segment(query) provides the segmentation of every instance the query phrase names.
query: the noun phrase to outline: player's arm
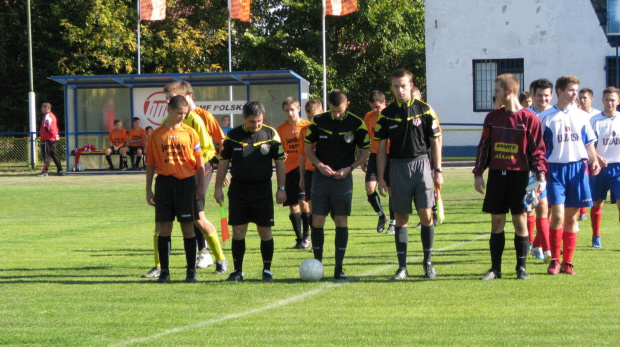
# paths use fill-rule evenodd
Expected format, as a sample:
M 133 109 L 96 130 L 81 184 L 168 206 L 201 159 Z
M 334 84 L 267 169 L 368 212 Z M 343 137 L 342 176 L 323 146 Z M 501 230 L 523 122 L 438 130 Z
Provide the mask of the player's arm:
M 205 191 L 204 187 L 205 183 L 204 177 L 205 175 L 205 171 L 204 160 L 202 156 L 200 151 L 194 153 L 196 160 L 196 165 L 197 175 L 198 179 L 196 183 L 196 189 L 195 196 L 196 200 L 203 201 L 205 200 L 205 195 L 203 192 Z
M 146 199 L 148 204 L 152 206 L 155 206 L 154 194 L 153 193 L 152 187 L 155 171 L 155 167 L 151 166 L 147 164 L 146 169 Z
M 377 167 L 378 191 L 381 196 L 386 196 L 387 186 L 384 178 L 385 176 L 385 169 L 387 161 L 387 139 L 383 139 L 379 141 L 377 153 Z
M 307 159 L 309 159 L 318 170 L 324 175 L 328 177 L 332 177 L 334 175 L 334 171 L 329 166 L 322 163 L 318 158 L 315 152 L 316 141 L 312 143 L 306 143 L 304 151 Z
M 598 175 L 598 172 L 599 174 L 601 168 L 598 159 L 598 154 L 594 145 L 594 141 L 593 141 L 586 145 L 586 149 L 588 154 L 588 163 L 590 167 L 590 171 L 591 175 Z
M 214 192 L 214 196 L 215 200 L 218 204 L 222 205 L 224 200 L 224 196 L 222 188 L 228 172 L 229 164 L 229 160 L 220 159 L 217 169 L 216 176 Z
M 284 159 L 275 160 L 276 175 L 277 183 L 278 187 L 285 187 L 286 175 L 284 161 Z M 286 200 L 286 191 L 282 190 L 278 188 L 276 194 L 276 200 L 278 204 L 284 203 Z
M 431 150 L 431 155 L 435 168 L 442 168 L 442 138 L 441 140 L 442 135 L 439 134 L 430 138 Z M 444 181 L 442 172 L 436 171 L 434 177 L 434 184 L 437 189 L 441 189 Z

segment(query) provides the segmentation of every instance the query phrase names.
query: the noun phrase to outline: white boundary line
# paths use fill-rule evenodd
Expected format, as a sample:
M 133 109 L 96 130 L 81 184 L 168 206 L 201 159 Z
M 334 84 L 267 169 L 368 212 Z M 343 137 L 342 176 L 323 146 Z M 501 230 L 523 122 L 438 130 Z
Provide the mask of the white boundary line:
M 158 339 L 167 336 L 185 331 L 221 323 L 226 321 L 240 318 L 251 315 L 260 313 L 292 303 L 296 303 L 307 298 L 321 293 L 328 290 L 344 285 L 356 283 L 355 281 L 347 281 L 338 283 L 334 282 L 327 283 L 313 290 L 285 299 L 277 301 L 262 307 L 238 313 L 231 314 L 218 318 L 204 321 L 164 331 L 163 332 L 114 344 L 109 346 L 126 346 Z M 450 250 L 459 247 L 468 243 L 477 241 L 490 236 L 486 233 L 469 240 L 464 241 L 447 246 L 437 250 L 438 252 Z M 358 276 L 361 277 L 372 275 L 383 272 L 395 265 L 391 264 L 370 270 Z M 419 256 L 408 258 L 408 261 L 419 258 Z

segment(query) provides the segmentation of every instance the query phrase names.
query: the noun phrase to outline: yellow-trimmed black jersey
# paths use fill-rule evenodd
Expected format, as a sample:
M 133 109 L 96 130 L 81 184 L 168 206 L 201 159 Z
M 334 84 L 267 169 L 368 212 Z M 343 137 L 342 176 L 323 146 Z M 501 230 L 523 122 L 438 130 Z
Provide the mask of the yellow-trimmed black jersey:
M 370 149 L 370 142 L 367 129 L 363 120 L 352 113 L 347 111 L 340 119 L 336 119 L 329 111 L 314 117 L 308 129 L 305 139 L 305 143 L 316 143 L 315 148 L 317 157 L 321 162 L 335 170 L 339 170 L 352 164 L 355 160 L 355 151 L 356 147 L 363 149 Z
M 413 158 L 430 153 L 430 138 L 441 135 L 441 128 L 436 114 L 430 105 L 422 101 L 416 99 L 412 99 L 407 103 L 394 102 L 384 109 L 378 119 L 373 140 L 379 141 L 385 139 L 390 141 L 389 158 L 400 158 L 402 159 Z
M 227 135 L 224 141 L 223 149 L 220 153 L 220 159 L 231 161 L 231 174 L 234 180 L 241 182 L 257 182 L 267 180 L 272 177 L 273 169 L 273 160 L 283 160 L 285 156 L 278 134 L 274 128 L 264 125 L 255 132 L 249 131 L 242 125 L 232 129 Z

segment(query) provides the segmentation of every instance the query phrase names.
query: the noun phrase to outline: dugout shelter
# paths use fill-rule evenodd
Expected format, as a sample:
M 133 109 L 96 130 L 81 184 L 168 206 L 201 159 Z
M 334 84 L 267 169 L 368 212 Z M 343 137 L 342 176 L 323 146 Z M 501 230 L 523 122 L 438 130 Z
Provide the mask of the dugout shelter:
M 285 120 L 280 103 L 287 97 L 292 96 L 298 99 L 302 106 L 302 117 L 305 117 L 303 105 L 309 100 L 309 82 L 293 71 L 289 70 L 273 71 L 157 74 L 78 76 L 52 76 L 51 79 L 64 85 L 66 150 L 66 159 L 67 171 L 72 171 L 75 165 L 70 152 L 87 144 L 93 144 L 97 148 L 104 148 L 108 146 L 108 132 L 113 126 L 113 120 L 120 119 L 127 131 L 132 128 L 132 117 L 140 117 L 142 129 L 151 126 L 156 129 L 167 115 L 167 105 L 162 87 L 173 81 L 186 81 L 192 84 L 194 95 L 194 100 L 197 105 L 211 112 L 220 122 L 224 115 L 230 116 L 232 126 L 242 125 L 242 106 L 249 101 L 260 101 L 266 106 L 265 123 L 274 128 Z M 87 169 L 97 169 L 107 167 L 102 156 L 85 156 L 81 161 L 85 163 Z

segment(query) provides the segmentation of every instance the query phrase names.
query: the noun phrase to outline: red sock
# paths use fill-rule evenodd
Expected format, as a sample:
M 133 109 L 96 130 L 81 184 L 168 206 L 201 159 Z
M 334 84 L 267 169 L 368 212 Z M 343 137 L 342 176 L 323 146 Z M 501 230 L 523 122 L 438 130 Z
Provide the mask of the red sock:
M 586 207 L 583 207 L 579 208 L 579 214 L 587 214 L 587 209 Z
M 547 251 L 550 250 L 549 227 L 549 222 L 547 218 L 538 218 L 536 219 L 537 231 L 537 238 L 538 238 L 540 242 L 540 246 L 538 246 L 543 248 L 543 251 Z
M 572 263 L 572 260 L 575 249 L 577 238 L 577 233 L 569 232 L 564 232 L 562 237 L 563 241 L 563 251 L 564 249 L 563 258 L 563 263 Z
M 528 215 L 527 218 L 527 227 L 529 239 L 529 243 L 532 244 L 534 241 L 535 235 L 534 237 L 535 222 L 536 218 L 535 215 Z
M 593 237 L 600 236 L 600 228 L 603 206 L 599 207 L 593 206 L 590 211 L 591 224 L 592 228 L 592 235 Z
M 551 227 L 549 231 L 550 241 L 550 248 L 552 256 L 551 255 L 552 259 L 560 259 L 560 254 L 562 245 L 563 233 L 564 233 L 563 228 L 557 229 L 551 229 Z

